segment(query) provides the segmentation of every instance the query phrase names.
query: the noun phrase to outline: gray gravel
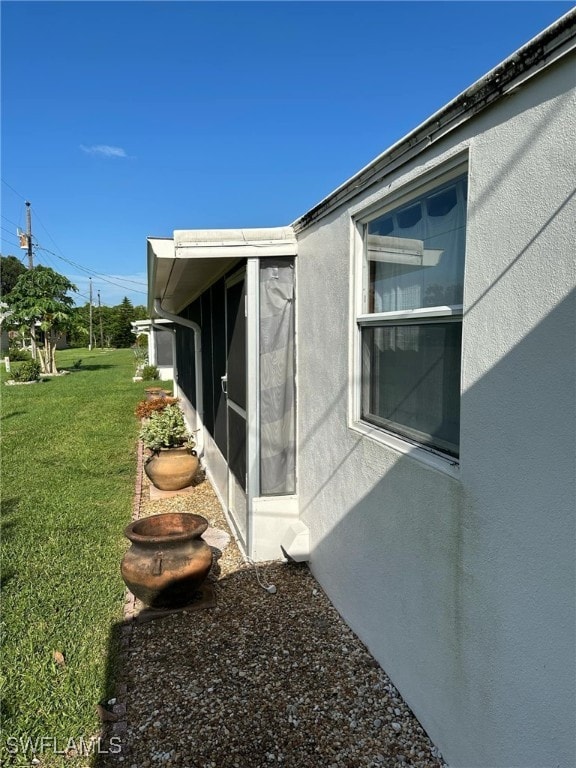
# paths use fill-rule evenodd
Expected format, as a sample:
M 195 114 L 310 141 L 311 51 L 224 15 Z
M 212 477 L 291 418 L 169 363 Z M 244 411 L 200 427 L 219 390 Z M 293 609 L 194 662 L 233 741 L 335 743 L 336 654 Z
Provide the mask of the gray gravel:
M 156 765 L 183 768 L 259 768 L 282 765 L 291 768 L 349 768 L 407 766 L 418 768 L 440 768 L 444 762 L 383 670 L 339 616 L 306 566 L 277 562 L 257 566 L 261 582 L 276 584 L 277 592 L 271 595 L 258 584 L 254 567 L 245 562 L 232 537 L 225 545 L 229 529 L 209 481 L 201 481 L 192 493 L 150 503 L 145 479 L 137 514 L 141 516 L 176 510 L 202 513 L 211 523 L 205 538 L 222 546 L 214 549 L 215 563 L 209 579 L 216 595 L 216 607 L 180 612 L 143 623 L 132 620 L 124 631 L 126 650 L 116 698 L 110 706 L 118 721 L 106 724 L 109 736 L 113 734 L 122 741 L 122 752 L 99 757 L 98 767 L 151 768 Z

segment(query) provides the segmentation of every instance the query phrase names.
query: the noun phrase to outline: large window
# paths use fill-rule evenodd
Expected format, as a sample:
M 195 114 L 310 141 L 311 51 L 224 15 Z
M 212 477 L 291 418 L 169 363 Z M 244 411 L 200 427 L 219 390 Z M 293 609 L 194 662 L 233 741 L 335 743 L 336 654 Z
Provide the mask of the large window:
M 357 319 L 361 338 L 361 419 L 431 449 L 454 456 L 458 456 L 459 444 L 461 333 L 466 222 L 466 175 L 439 181 L 362 221 L 364 252 L 364 281 L 361 312 Z

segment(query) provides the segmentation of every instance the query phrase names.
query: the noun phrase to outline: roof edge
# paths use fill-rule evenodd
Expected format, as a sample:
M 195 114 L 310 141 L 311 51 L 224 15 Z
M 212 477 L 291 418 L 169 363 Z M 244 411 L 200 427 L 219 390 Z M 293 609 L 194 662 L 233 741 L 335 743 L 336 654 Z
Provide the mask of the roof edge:
M 283 242 L 296 242 L 295 234 L 291 226 L 283 226 L 281 227 L 259 228 L 212 229 L 174 230 L 174 240 L 175 248 L 202 246 L 207 247 L 230 246 L 245 246 L 249 244 Z
M 299 233 L 317 220 L 323 217 L 355 195 L 381 180 L 381 176 L 404 164 L 450 132 L 538 73 L 573 50 L 576 44 L 576 9 L 571 9 L 478 80 L 352 176 L 311 209 L 294 221 L 291 225 L 295 233 Z

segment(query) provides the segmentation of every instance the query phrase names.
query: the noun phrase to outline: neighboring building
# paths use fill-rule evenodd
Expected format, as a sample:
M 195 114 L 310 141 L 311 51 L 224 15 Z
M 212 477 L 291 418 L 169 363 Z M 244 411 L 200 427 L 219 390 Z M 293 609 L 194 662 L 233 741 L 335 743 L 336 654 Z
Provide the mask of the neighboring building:
M 23 338 L 22 334 L 14 330 L 2 330 L 0 340 L 0 353 L 7 356 L 9 352 L 10 343 L 15 342 L 19 348 L 31 351 L 32 347 L 29 337 L 26 339 Z M 68 348 L 67 336 L 66 332 L 62 332 L 58 337 L 56 343 L 56 349 L 60 350 Z M 36 344 L 41 346 L 44 342 L 44 331 L 42 330 L 40 321 L 36 321 Z
M 576 760 L 575 516 L 575 279 L 574 262 L 576 151 L 576 12 L 571 11 L 350 179 L 288 228 L 174 232 L 174 239 L 149 239 L 150 308 L 176 325 L 176 384 L 190 423 L 201 428 L 203 458 L 245 552 L 254 559 L 280 558 L 283 552 L 305 559 L 340 613 L 380 662 L 453 768 L 573 768 Z
M 160 319 L 149 319 L 138 321 L 131 321 L 132 331 L 136 336 L 146 335 L 148 342 L 147 348 L 148 364 L 156 366 L 159 372 L 160 380 L 172 380 L 174 376 L 173 362 L 174 356 L 174 326 L 172 322 Z

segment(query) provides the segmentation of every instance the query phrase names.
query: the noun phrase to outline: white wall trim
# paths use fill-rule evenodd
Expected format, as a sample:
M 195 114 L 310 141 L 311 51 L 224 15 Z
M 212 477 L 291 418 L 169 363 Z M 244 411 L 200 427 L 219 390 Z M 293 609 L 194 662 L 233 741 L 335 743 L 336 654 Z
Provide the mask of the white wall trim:
M 259 352 L 260 343 L 259 328 L 260 307 L 259 296 L 259 259 L 248 259 L 246 270 L 246 345 L 247 363 L 246 367 L 247 405 L 247 443 L 246 447 L 247 467 L 246 501 L 247 507 L 247 549 L 250 556 L 254 558 L 254 517 L 256 513 L 253 499 L 260 494 L 260 375 Z

